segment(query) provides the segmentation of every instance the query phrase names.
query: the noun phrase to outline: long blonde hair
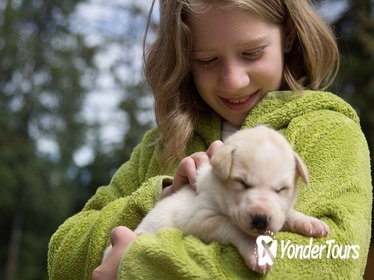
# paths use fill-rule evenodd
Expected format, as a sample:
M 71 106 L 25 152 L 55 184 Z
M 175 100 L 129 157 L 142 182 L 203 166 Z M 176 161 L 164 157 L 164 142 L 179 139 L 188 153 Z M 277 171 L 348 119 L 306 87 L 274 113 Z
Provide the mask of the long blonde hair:
M 324 90 L 334 81 L 339 65 L 339 53 L 333 33 L 328 24 L 323 21 L 317 14 L 309 0 L 270 0 L 266 1 L 256 0 L 160 0 L 160 21 L 155 41 L 151 45 L 145 52 L 144 62 L 146 78 L 154 95 L 156 120 L 160 133 L 160 138 L 164 147 L 160 154 L 162 162 L 171 163 L 184 157 L 187 144 L 192 135 L 197 123 L 199 114 L 210 109 L 201 99 L 195 87 L 191 73 L 191 55 L 192 47 L 191 32 L 187 24 L 188 14 L 198 12 L 204 12 L 213 5 L 217 5 L 227 8 L 240 8 L 259 15 L 266 20 L 284 26 L 286 34 L 284 40 L 289 40 L 292 44 L 289 51 L 285 55 L 285 59 L 282 90 L 299 90 L 305 88 L 313 90 Z M 152 8 L 148 20 L 150 22 Z

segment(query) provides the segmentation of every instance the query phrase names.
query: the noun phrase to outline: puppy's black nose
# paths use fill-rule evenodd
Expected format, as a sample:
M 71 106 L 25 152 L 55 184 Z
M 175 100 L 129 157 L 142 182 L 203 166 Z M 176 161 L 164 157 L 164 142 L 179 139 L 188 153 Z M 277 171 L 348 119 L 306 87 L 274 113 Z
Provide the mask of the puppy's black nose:
M 252 222 L 252 226 L 256 229 L 261 230 L 265 230 L 267 228 L 268 224 L 268 220 L 266 215 L 257 215 L 253 218 Z

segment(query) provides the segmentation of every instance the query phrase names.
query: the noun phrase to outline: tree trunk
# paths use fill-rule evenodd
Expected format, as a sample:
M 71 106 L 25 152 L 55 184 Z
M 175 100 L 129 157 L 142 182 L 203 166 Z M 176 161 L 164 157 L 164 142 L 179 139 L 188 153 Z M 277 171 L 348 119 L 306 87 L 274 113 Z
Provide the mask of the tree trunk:
M 23 231 L 22 232 L 23 217 L 23 213 L 22 208 L 18 208 L 18 209 L 14 218 L 13 223 L 10 240 L 7 260 L 5 270 L 5 276 L 4 280 L 15 280 L 16 278 L 16 273 L 17 271 L 19 254 L 21 243 Z

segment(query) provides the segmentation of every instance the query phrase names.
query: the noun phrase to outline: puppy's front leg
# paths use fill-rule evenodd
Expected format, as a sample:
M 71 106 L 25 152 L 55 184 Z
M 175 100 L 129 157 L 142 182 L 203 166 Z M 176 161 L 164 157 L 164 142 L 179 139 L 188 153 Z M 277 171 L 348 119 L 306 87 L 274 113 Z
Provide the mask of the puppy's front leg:
M 255 238 L 244 235 L 241 235 L 242 233 L 238 235 L 237 235 L 230 241 L 238 250 L 240 254 L 241 254 L 245 261 L 247 266 L 254 271 L 263 274 L 271 270 L 272 266 L 271 265 L 267 263 L 261 266 L 260 266 L 258 261 L 258 257 L 255 252 L 256 244 Z
M 322 221 L 314 217 L 308 216 L 304 214 L 293 209 L 292 208 L 289 212 L 288 216 L 283 228 L 286 231 L 288 231 L 313 237 L 322 237 L 327 236 L 330 230 L 328 225 Z
M 256 244 L 256 239 L 246 234 L 240 230 L 228 220 L 225 216 L 218 215 L 214 215 L 204 220 L 204 229 L 205 230 L 201 231 L 201 225 L 193 225 L 194 230 L 193 234 L 198 237 L 207 242 L 216 241 L 222 244 L 231 244 L 236 247 L 250 269 L 263 274 L 270 270 L 271 266 L 267 264 L 262 266 L 259 265 L 255 252 Z M 194 220 L 198 221 L 199 219 Z

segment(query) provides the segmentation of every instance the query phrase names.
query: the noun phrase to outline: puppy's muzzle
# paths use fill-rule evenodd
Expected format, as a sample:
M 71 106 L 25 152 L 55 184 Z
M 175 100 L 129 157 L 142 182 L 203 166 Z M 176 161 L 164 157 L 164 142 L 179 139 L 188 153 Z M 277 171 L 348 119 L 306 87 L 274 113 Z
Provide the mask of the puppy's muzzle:
M 264 231 L 268 226 L 269 221 L 267 216 L 265 215 L 255 215 L 252 220 L 252 224 L 251 224 L 253 228 L 260 231 Z

